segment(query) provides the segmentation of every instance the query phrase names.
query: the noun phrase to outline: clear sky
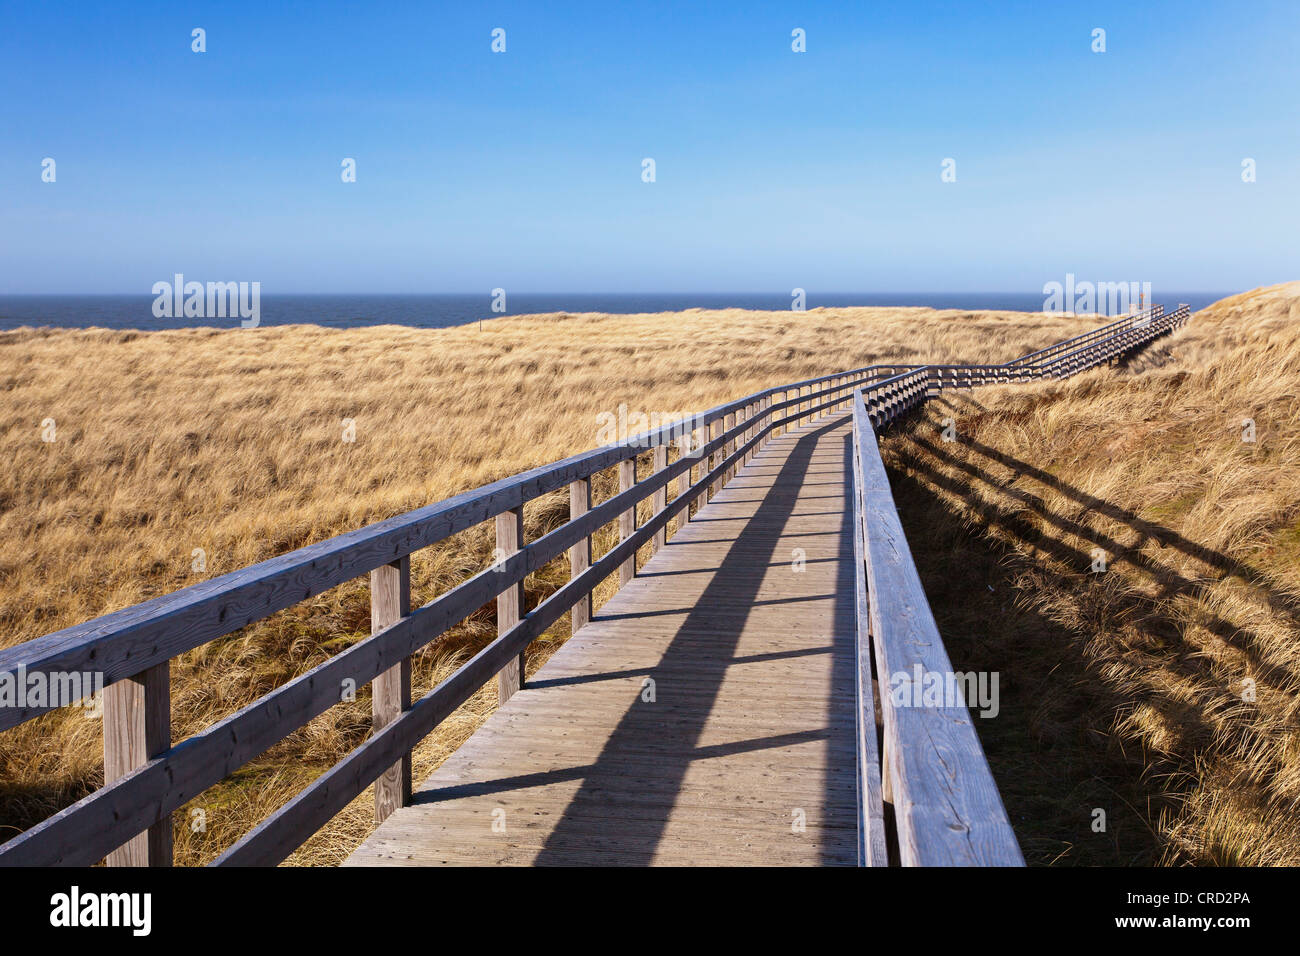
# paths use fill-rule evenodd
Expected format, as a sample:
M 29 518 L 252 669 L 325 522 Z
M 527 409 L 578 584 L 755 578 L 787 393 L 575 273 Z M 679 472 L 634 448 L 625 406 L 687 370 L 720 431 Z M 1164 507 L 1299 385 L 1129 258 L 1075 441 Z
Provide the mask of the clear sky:
M 663 3 L 42 3 L 0 4 L 0 292 L 137 292 L 182 271 L 189 280 L 260 281 L 264 292 L 709 291 L 1035 291 L 1070 272 L 1090 281 L 1149 281 L 1161 289 L 1232 290 L 1300 277 L 1300 2 L 1279 2 Z M 506 29 L 506 53 L 491 52 L 491 30 Z M 342 159 L 356 159 L 357 182 L 341 182 Z M 1256 160 L 1257 182 L 1242 183 L 1242 159 Z M 191 52 L 194 27 L 206 30 L 206 53 Z M 1106 53 L 1092 53 L 1094 27 L 1106 29 Z M 955 159 L 957 182 L 941 182 L 943 159 Z M 791 51 L 793 29 L 806 30 L 806 53 Z M 656 182 L 642 182 L 643 158 L 656 160 Z M 44 158 L 55 159 L 56 182 L 41 182 Z

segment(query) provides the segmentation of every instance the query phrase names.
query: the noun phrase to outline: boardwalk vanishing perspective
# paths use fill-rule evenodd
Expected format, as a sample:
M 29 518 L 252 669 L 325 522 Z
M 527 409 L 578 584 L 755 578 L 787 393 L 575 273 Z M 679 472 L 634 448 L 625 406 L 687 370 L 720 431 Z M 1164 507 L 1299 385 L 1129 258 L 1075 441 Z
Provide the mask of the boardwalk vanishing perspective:
M 856 864 L 857 849 L 854 686 L 855 644 L 850 442 L 847 414 L 775 438 L 649 560 L 632 583 L 626 585 L 417 790 L 411 806 L 396 811 L 349 860 L 348 865 L 521 864 Z
M 171 865 L 173 817 L 205 791 L 369 684 L 373 727 L 368 738 L 219 855 L 216 865 L 278 865 L 370 787 L 379 828 L 349 858 L 348 865 L 585 864 L 1019 866 L 1024 860 L 961 692 L 919 696 L 916 689 L 957 683 L 900 525 L 876 434 L 944 389 L 1061 378 L 1119 359 L 1186 322 L 1190 310 L 1154 307 L 1001 365 L 868 366 L 765 389 L 706 411 L 0 651 L 0 683 L 93 673 L 103 686 L 104 786 L 0 845 L 0 865 Z M 372 633 L 224 719 L 178 742 L 171 738 L 170 660 L 346 582 L 369 577 Z M 493 521 L 498 553 L 492 564 L 414 609 L 410 606 L 411 554 Z M 498 636 L 424 695 L 412 700 L 409 660 L 459 622 L 495 602 Z M 413 793 L 410 753 L 434 728 L 491 681 L 497 685 L 500 708 Z M 567 614 L 574 634 L 526 684 L 521 680 L 521 654 Z M 524 539 L 524 506 L 568 491 L 570 518 L 531 541 Z M 527 611 L 522 598 L 525 577 L 568 556 L 570 580 Z M 0 733 L 64 704 L 40 697 L 0 709 Z M 593 589 L 617 575 L 620 590 L 592 615 Z M 593 502 L 593 477 L 615 470 L 618 490 Z M 601 556 L 592 554 L 593 534 L 613 524 L 619 539 Z M 634 574 L 636 555 L 647 548 L 653 556 Z

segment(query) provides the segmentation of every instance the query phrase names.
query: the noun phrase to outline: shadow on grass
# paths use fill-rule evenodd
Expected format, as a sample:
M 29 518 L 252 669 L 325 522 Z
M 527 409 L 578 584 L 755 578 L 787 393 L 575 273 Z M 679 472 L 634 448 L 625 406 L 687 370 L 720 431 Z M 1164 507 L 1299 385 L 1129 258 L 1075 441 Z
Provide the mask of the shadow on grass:
M 1016 601 L 1016 573 L 1006 551 L 957 518 L 942 499 L 917 477 L 892 471 L 891 484 L 918 571 L 955 670 L 998 672 L 1000 713 L 993 717 L 973 719 L 1027 864 L 1154 865 L 1160 853 L 1152 823 L 1171 798 L 1168 779 L 1153 774 L 1144 756 L 1116 746 L 1112 738 L 1098 730 L 1098 715 L 1112 714 L 1126 702 L 1090 675 L 1082 654 L 1084 634 L 1071 633 Z M 1094 832 L 1095 810 L 1105 811 L 1105 832 Z

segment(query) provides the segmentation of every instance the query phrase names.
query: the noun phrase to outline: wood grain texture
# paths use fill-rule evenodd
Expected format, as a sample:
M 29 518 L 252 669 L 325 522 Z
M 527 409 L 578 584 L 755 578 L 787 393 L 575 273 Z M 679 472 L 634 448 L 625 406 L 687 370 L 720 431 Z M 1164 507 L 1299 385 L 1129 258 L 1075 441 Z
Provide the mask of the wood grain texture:
M 962 702 L 896 706 L 889 689 L 897 678 L 921 674 L 948 677 L 954 673 L 913 563 L 863 402 L 855 406 L 860 441 L 856 450 L 866 534 L 866 568 L 870 602 L 870 633 L 874 643 L 885 723 L 886 747 L 901 862 L 910 865 L 1023 866 L 1023 859 L 966 706 Z
M 889 866 L 889 859 L 885 828 L 883 791 L 880 753 L 878 745 L 877 707 L 873 691 L 873 669 L 870 624 L 870 609 L 866 571 L 866 519 L 864 491 L 861 470 L 854 468 L 852 484 L 852 532 L 854 548 L 855 656 L 856 700 L 857 785 L 859 822 L 858 829 L 858 863 L 865 866 Z M 871 425 L 865 415 L 854 415 L 852 421 L 853 448 L 856 455 L 862 439 L 860 430 Z
M 667 457 L 668 451 L 667 445 L 656 445 L 652 453 L 652 467 L 654 472 L 660 472 L 667 468 L 668 461 Z M 663 511 L 667 506 L 667 484 L 662 484 L 654 491 L 652 505 L 655 513 Z M 655 553 L 667 543 L 667 525 L 654 532 L 652 548 Z
M 628 493 L 632 491 L 636 483 L 635 459 L 620 463 L 618 472 L 620 493 Z M 634 504 L 619 515 L 619 533 L 620 541 L 628 541 L 636 530 L 636 509 Z M 636 572 L 635 553 L 619 566 L 619 585 L 625 585 L 634 579 Z
M 570 483 L 570 521 L 579 519 L 589 511 L 591 506 L 591 478 L 584 478 Z M 577 577 L 590 566 L 591 554 L 591 537 L 587 534 L 569 548 L 571 579 Z M 585 598 L 576 602 L 571 610 L 571 631 L 576 634 L 590 619 L 592 610 L 592 601 L 589 593 Z
M 380 633 L 410 613 L 410 558 L 405 557 L 371 572 L 370 582 L 372 635 Z M 377 675 L 372 683 L 372 727 L 377 730 L 396 719 L 411 706 L 411 663 L 407 656 L 399 664 Z M 411 791 L 411 755 L 407 753 L 375 782 L 375 821 L 382 822 L 394 810 L 409 803 Z
M 104 690 L 103 733 L 105 781 L 110 782 L 125 776 L 170 747 L 170 688 L 169 665 L 164 663 L 150 668 L 143 673 L 110 686 Z M 138 833 L 107 855 L 106 863 L 110 866 L 170 866 L 172 861 L 172 831 L 170 817 L 165 816 L 142 833 Z
M 519 622 L 523 610 L 524 596 L 523 580 L 519 580 L 506 588 L 497 595 L 497 621 L 499 637 L 508 634 Z M 519 551 L 523 544 L 523 508 L 520 506 L 496 517 L 496 538 L 498 551 L 501 556 L 509 556 Z M 522 650 L 497 674 L 498 702 L 503 703 L 524 686 L 524 657 Z

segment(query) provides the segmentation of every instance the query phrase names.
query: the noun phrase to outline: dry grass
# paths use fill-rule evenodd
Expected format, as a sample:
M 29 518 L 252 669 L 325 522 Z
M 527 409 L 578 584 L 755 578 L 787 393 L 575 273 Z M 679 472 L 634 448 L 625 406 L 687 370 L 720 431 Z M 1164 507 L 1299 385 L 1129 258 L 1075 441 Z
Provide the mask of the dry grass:
M 945 395 L 884 442 L 905 523 L 955 666 L 1002 672 L 1002 716 L 978 724 L 1028 860 L 1039 862 L 1300 865 L 1300 461 L 1300 282 L 1233 297 L 1195 315 L 1189 325 L 1122 368 L 1094 370 L 1070 381 Z M 956 419 L 958 442 L 940 440 L 941 420 Z M 1093 809 L 1107 811 L 1107 832 L 1092 832 Z M 1108 557 L 1104 574 L 1089 571 L 1097 548 Z M 1255 442 L 1242 441 L 1247 418 L 1255 421 Z
M 389 327 L 344 331 L 302 327 L 141 333 L 24 330 L 0 334 L 0 434 L 8 464 L 0 478 L 0 645 L 8 646 L 597 445 L 597 414 L 626 404 L 640 411 L 699 410 L 771 385 L 880 361 L 1001 361 L 1093 326 L 1094 319 L 882 309 L 834 309 L 799 313 L 703 312 L 642 316 L 545 316 L 442 331 Z M 199 731 L 366 635 L 369 603 L 363 582 L 353 582 L 173 661 L 173 736 Z M 175 815 L 177 863 L 198 864 L 213 857 L 366 737 L 370 702 L 363 692 L 356 703 L 339 705 L 189 805 L 206 812 L 207 832 L 191 833 L 186 813 Z M 49 715 L 0 735 L 0 837 L 31 825 L 101 784 L 100 724 L 74 710 Z M 482 526 L 414 556 L 413 600 L 424 602 L 489 563 L 490 530 Z M 434 685 L 496 632 L 490 606 L 436 642 L 415 661 L 416 692 Z M 341 860 L 372 828 L 368 792 L 305 846 L 290 862 L 327 865 Z M 415 751 L 416 777 L 421 779 L 478 726 L 494 705 L 485 689 L 446 722 Z M 553 495 L 527 511 L 529 537 L 565 519 L 568 503 Z M 529 606 L 565 580 L 564 570 L 552 566 L 526 582 Z M 532 648 L 531 670 L 566 636 L 559 627 Z M 1260 455 L 1276 455 L 1271 420 L 1262 409 Z M 55 419 L 56 442 L 42 443 L 39 425 Z M 206 551 L 206 572 L 191 571 L 194 548 Z M 356 442 L 342 442 L 343 419 L 355 420 Z

